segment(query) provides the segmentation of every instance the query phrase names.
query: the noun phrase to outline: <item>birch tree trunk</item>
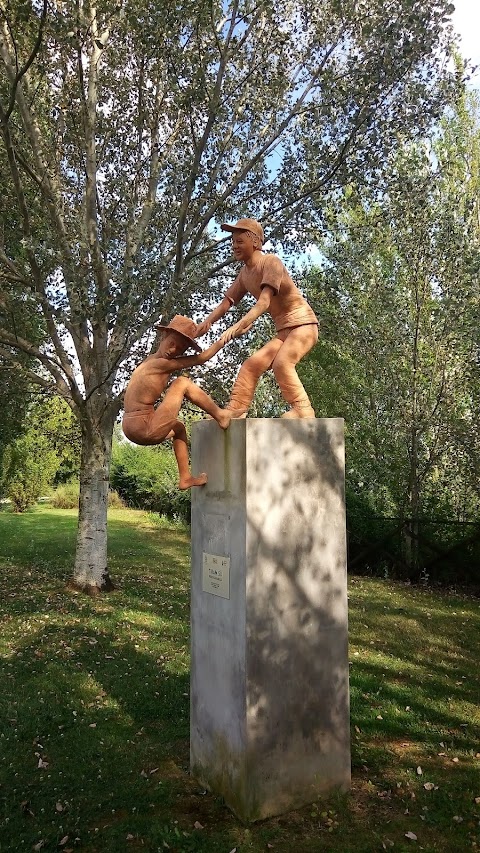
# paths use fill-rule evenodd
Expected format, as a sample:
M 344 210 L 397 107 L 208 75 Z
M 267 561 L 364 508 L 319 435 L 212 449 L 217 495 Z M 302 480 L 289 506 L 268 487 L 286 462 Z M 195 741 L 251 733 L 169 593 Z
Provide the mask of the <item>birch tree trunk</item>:
M 73 586 L 93 596 L 99 592 L 111 590 L 113 586 L 107 569 L 107 517 L 110 463 L 111 459 L 112 436 L 114 420 L 111 415 L 101 419 L 92 428 L 92 421 L 87 421 L 82 427 L 82 453 L 81 457 L 79 513 L 77 533 L 76 553 L 73 578 Z

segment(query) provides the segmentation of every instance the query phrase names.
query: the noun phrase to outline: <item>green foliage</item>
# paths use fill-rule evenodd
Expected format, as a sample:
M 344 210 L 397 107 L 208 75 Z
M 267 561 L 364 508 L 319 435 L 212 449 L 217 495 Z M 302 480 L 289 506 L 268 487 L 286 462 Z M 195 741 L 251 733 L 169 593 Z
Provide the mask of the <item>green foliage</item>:
M 72 480 L 67 483 L 58 486 L 53 492 L 51 496 L 50 502 L 53 507 L 57 509 L 77 509 L 79 501 L 79 493 L 80 489 L 78 480 Z
M 79 423 L 72 411 L 62 398 L 54 396 L 45 400 L 45 401 L 36 417 L 39 419 L 39 427 L 48 440 L 55 451 L 59 464 L 55 474 L 54 483 L 65 483 L 72 478 L 78 478 L 80 468 L 81 450 L 81 435 Z
M 41 490 L 37 488 L 37 484 L 30 481 L 26 483 L 19 480 L 13 480 L 9 485 L 7 494 L 10 501 L 15 512 L 24 512 L 35 504 L 40 494 Z
M 89 598 L 76 595 L 65 586 L 75 550 L 76 512 L 42 506 L 22 515 L 0 512 L 0 807 L 0 851 L 76 849 L 90 853 L 117 853 L 135 849 L 158 853 L 228 853 L 234 849 L 256 853 L 366 853 L 423 849 L 429 853 L 452 853 L 477 850 L 479 817 L 478 680 L 480 625 L 478 601 L 466 596 L 439 594 L 407 585 L 363 578 L 350 578 L 349 600 L 352 785 L 348 794 L 333 794 L 288 814 L 246 827 L 228 810 L 220 798 L 205 790 L 189 773 L 189 626 L 190 542 L 177 526 L 158 528 L 142 511 L 114 510 L 109 512 L 111 566 L 120 585 L 109 597 Z M 404 836 L 408 831 L 418 836 L 416 845 Z
M 40 496 L 48 492 L 56 479 L 62 481 L 79 469 L 79 431 L 77 423 L 72 413 L 64 401 L 57 397 L 39 396 L 38 392 L 31 400 L 24 424 L 24 435 L 9 444 L 5 450 L 3 469 L 0 484 L 3 493 L 9 497 L 17 511 L 21 512 L 33 505 Z
M 2 478 L 2 490 L 12 502 L 15 511 L 23 512 L 35 503 L 41 495 L 48 490 L 58 468 L 58 457 L 46 437 L 34 429 L 30 429 L 5 451 Z
M 407 517 L 430 514 L 462 519 L 479 509 L 478 468 L 472 450 L 476 443 L 475 392 L 479 380 L 468 382 L 476 357 L 478 333 L 472 329 L 478 315 L 477 272 L 480 262 L 478 219 L 478 176 L 480 164 L 480 129 L 477 105 L 472 103 L 461 121 L 462 109 L 442 125 L 442 130 L 429 145 L 408 146 L 392 155 L 383 192 L 371 193 L 352 186 L 329 212 L 330 233 L 323 246 L 325 265 L 307 276 L 306 284 L 321 319 L 323 338 L 302 368 L 318 410 L 346 417 L 348 481 L 352 492 L 361 493 L 376 515 Z M 466 169 L 464 151 L 468 147 L 471 156 Z
M 51 495 L 50 502 L 53 507 L 59 509 L 78 509 L 80 486 L 78 480 L 73 479 L 68 482 L 57 486 Z M 121 498 L 115 490 L 109 488 L 108 499 L 108 507 L 115 508 L 122 508 L 125 504 Z
M 109 489 L 108 496 L 108 507 L 111 508 L 120 509 L 125 507 L 125 503 L 117 492 L 113 489 Z
M 6 447 L 18 437 L 24 429 L 24 421 L 32 395 L 31 388 L 25 378 L 20 371 L 4 363 L 0 357 L 0 398 L 2 402 L 0 409 L 0 473 L 2 468 L 2 460 Z
M 346 418 L 347 495 L 352 542 L 381 541 L 386 531 L 408 519 L 415 520 L 389 541 L 387 558 L 380 547 L 371 559 L 377 568 L 388 564 L 398 575 L 417 580 L 434 556 L 426 540 L 452 546 L 467 533 L 459 527 L 432 530 L 416 519 L 474 521 L 480 509 L 478 428 L 477 417 L 479 397 L 478 346 L 480 244 L 479 215 L 480 161 L 480 113 L 478 96 L 461 94 L 455 107 L 429 142 L 400 147 L 391 154 L 382 185 L 371 191 L 351 183 L 326 214 L 330 230 L 322 245 L 324 256 L 322 267 L 307 274 L 305 284 L 321 322 L 322 335 L 318 347 L 301 363 L 302 376 L 314 400 L 317 411 Z M 469 548 L 456 551 L 447 567 L 438 561 L 429 578 L 454 583 L 455 577 L 473 580 L 479 555 Z M 393 516 L 397 522 L 381 522 Z
M 2 38 L 0 44 L 0 186 L 3 202 L 0 214 L 0 345 L 13 362 L 18 350 L 34 360 L 32 371 L 40 385 L 57 389 L 75 411 L 82 426 L 84 483 L 81 500 L 91 506 L 105 506 L 87 492 L 107 483 L 111 434 L 127 376 L 146 352 L 155 322 L 179 312 L 204 315 L 214 293 L 226 287 L 225 269 L 231 262 L 229 240 L 216 238 L 224 219 L 250 213 L 264 220 L 269 238 L 284 240 L 289 248 L 303 246 L 324 222 L 322 202 L 352 175 L 359 181 L 376 183 L 384 159 L 400 135 L 421 136 L 442 111 L 460 71 L 450 72 L 446 60 L 452 39 L 449 1 L 376 0 L 279 3 L 244 0 L 181 2 L 135 0 L 45 4 L 46 21 L 40 19 L 41 4 L 10 0 L 2 10 Z M 78 573 L 83 576 L 98 559 L 98 545 L 89 535 L 81 511 Z M 7 312 L 24 310 L 35 320 L 33 334 L 12 332 Z M 37 345 L 38 323 L 45 334 L 45 345 Z M 91 479 L 101 457 L 102 477 Z
M 177 517 L 188 520 L 190 516 L 190 491 L 178 491 L 178 470 L 172 449 L 161 445 L 157 447 L 142 447 L 123 442 L 114 444 L 111 472 L 111 484 L 128 506 L 153 511 L 171 518 Z

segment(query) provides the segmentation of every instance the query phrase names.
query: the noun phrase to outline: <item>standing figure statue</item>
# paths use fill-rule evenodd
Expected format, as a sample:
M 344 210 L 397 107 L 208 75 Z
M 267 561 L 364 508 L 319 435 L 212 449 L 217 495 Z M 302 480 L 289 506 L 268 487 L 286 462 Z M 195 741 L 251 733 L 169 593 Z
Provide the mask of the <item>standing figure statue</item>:
M 209 414 L 225 430 L 236 413 L 218 407 L 211 398 L 186 376 L 177 377 L 171 384 L 155 410 L 154 405 L 165 390 L 171 373 L 205 363 L 223 347 L 226 341 L 222 338 L 203 352 L 192 336 L 196 328 L 195 323 L 188 318 L 178 315 L 166 326 L 157 326 L 158 331 L 163 332 L 157 352 L 147 357 L 134 371 L 127 386 L 124 399 L 124 415 L 122 425 L 125 436 L 137 445 L 155 445 L 173 437 L 173 446 L 179 471 L 179 489 L 186 489 L 207 483 L 207 473 L 195 477 L 190 474 L 186 426 L 176 418 L 185 397 Z M 194 356 L 179 357 L 189 346 L 201 353 Z
M 228 329 L 222 337 L 225 342 L 246 333 L 258 317 L 266 312 L 270 314 L 276 326 L 276 336 L 244 362 L 234 383 L 227 408 L 234 411 L 237 416 L 246 413 L 253 399 L 257 383 L 262 374 L 272 368 L 283 397 L 291 408 L 282 417 L 299 418 L 315 418 L 315 413 L 308 396 L 296 372 L 296 365 L 304 355 L 309 352 L 318 340 L 318 321 L 313 311 L 294 283 L 286 268 L 277 255 L 261 253 L 264 236 L 262 225 L 253 218 L 243 218 L 232 224 L 223 224 L 221 229 L 232 232 L 233 256 L 244 264 L 235 280 L 221 301 L 203 322 L 197 326 L 195 337 L 200 337 L 207 332 L 216 321 L 222 317 L 248 293 L 252 294 L 257 301 L 255 306 L 237 323 Z

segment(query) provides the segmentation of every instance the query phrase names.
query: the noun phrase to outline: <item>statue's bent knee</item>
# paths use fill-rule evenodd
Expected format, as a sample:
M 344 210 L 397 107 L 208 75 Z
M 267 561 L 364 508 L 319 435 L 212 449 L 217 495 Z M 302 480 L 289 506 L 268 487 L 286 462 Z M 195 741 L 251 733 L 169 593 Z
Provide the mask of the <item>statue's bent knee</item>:
M 249 375 L 259 378 L 262 374 L 267 369 L 263 363 L 261 359 L 255 358 L 255 356 L 251 356 L 244 362 L 240 370 L 240 373 L 244 372 Z
M 192 383 L 192 382 L 188 377 L 182 376 L 178 377 L 172 382 L 170 387 L 180 388 L 185 391 Z

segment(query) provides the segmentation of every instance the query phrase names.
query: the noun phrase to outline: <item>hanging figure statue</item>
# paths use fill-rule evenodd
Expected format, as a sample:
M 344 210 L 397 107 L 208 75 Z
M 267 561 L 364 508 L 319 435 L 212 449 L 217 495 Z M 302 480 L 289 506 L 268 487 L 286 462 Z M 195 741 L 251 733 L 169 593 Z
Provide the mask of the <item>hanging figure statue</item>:
M 205 363 L 225 345 L 226 341 L 223 337 L 203 352 L 193 338 L 195 323 L 188 318 L 178 315 L 166 326 L 158 326 L 161 338 L 157 351 L 148 357 L 134 370 L 125 392 L 122 428 L 126 437 L 137 445 L 156 445 L 172 437 L 174 450 L 179 471 L 179 488 L 184 489 L 204 485 L 207 481 L 207 473 L 195 477 L 190 474 L 186 427 L 177 417 L 185 397 L 209 414 L 225 430 L 236 413 L 218 407 L 208 395 L 186 376 L 179 376 L 167 387 L 171 373 L 184 370 Z M 194 348 L 199 355 L 180 357 L 188 347 Z M 156 408 L 153 407 L 165 390 L 163 398 Z

